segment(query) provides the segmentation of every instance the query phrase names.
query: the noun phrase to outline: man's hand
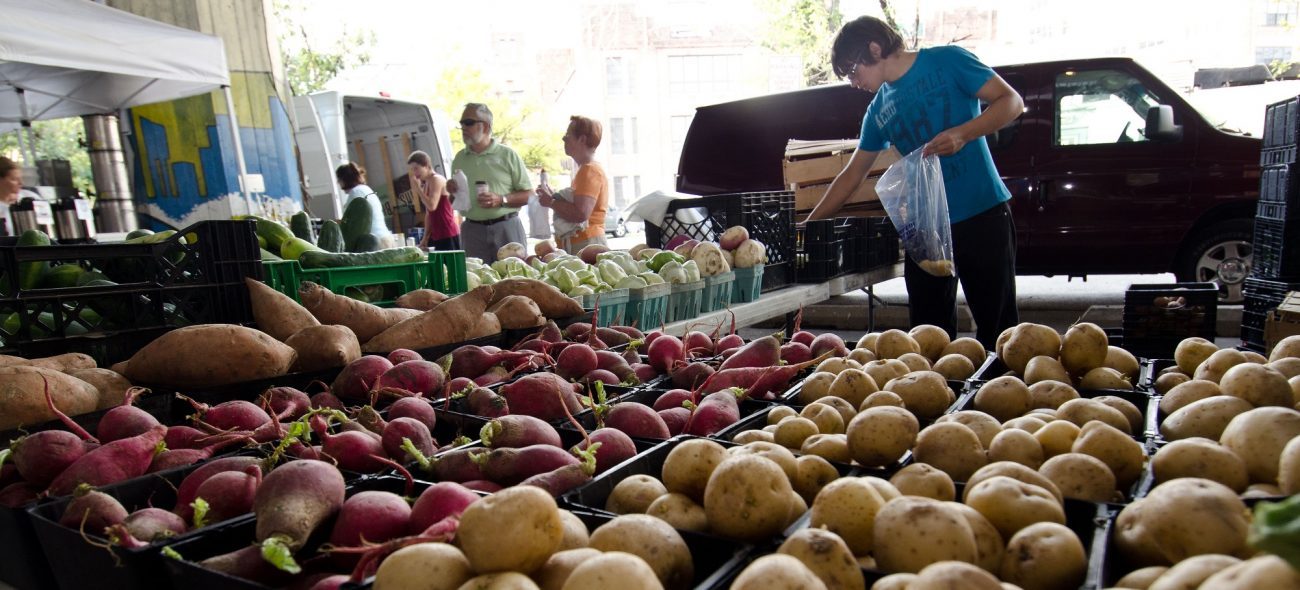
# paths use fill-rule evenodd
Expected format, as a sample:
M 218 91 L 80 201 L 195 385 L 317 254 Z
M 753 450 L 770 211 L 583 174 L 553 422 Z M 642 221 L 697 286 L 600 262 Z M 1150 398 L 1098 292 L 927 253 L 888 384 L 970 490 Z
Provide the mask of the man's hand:
M 940 133 L 928 143 L 924 146 L 923 155 L 926 156 L 932 155 L 947 156 L 957 153 L 966 144 L 966 140 L 959 133 L 953 129 L 949 129 Z
M 555 201 L 554 193 L 548 189 L 544 191 L 540 187 L 537 191 L 539 205 L 550 208 Z
M 492 192 L 486 192 L 477 196 L 480 207 L 489 209 L 503 206 L 504 202 L 504 198 Z

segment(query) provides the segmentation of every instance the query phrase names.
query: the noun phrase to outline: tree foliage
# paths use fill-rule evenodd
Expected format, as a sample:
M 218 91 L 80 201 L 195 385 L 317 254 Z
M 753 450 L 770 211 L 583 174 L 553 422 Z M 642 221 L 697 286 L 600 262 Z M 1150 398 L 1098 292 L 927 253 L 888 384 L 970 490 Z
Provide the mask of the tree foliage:
M 337 39 L 331 44 L 314 43 L 305 26 L 298 21 L 303 6 L 280 0 L 274 2 L 274 14 L 279 23 L 279 44 L 286 80 L 293 95 L 300 96 L 324 89 L 328 83 L 345 70 L 368 63 L 370 59 L 369 51 L 376 41 L 373 31 L 365 30 L 353 32 Z
M 38 159 L 61 159 L 70 161 L 74 186 L 84 192 L 93 191 L 94 186 L 90 163 L 85 143 L 85 133 L 83 119 L 78 116 L 60 119 L 33 122 L 33 132 L 35 136 L 35 154 Z M 27 152 L 20 152 L 17 131 L 0 135 L 0 153 L 5 155 L 16 161 L 22 161 L 24 166 L 34 166 L 36 162 L 27 162 Z
M 803 63 L 803 76 L 807 85 L 814 86 L 829 83 L 836 79 L 830 64 L 831 42 L 843 23 L 839 0 L 762 0 L 761 6 L 769 16 L 763 43 L 764 47 L 775 52 L 799 55 Z

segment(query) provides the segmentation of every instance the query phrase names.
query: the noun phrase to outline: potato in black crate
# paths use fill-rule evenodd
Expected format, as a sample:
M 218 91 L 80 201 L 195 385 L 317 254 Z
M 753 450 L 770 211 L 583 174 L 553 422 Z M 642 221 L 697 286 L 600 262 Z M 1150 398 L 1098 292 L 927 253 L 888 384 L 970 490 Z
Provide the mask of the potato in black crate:
M 1254 225 L 1252 272 L 1253 276 L 1275 279 L 1287 279 L 1300 278 L 1300 237 L 1300 220 L 1282 221 L 1260 218 L 1256 218 Z
M 740 225 L 746 227 L 751 238 L 763 243 L 767 248 L 768 261 L 764 267 L 762 292 L 768 291 L 786 286 L 793 281 L 794 247 L 794 192 L 737 193 L 714 195 L 690 199 L 678 199 L 669 203 L 662 223 L 646 222 L 646 243 L 652 247 L 663 248 L 673 237 L 682 236 L 703 241 L 716 241 L 729 226 Z
M 1133 284 L 1126 290 L 1123 326 L 1125 343 L 1131 345 L 1135 340 L 1183 338 L 1195 336 L 1214 339 L 1219 290 L 1214 283 L 1174 283 L 1170 284 Z

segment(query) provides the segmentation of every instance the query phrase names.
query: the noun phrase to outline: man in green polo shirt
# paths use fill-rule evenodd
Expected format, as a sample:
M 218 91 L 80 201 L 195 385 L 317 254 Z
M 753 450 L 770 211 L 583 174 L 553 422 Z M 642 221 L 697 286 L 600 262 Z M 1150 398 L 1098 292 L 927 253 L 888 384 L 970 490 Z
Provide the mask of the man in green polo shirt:
M 467 255 L 490 262 L 495 260 L 498 249 L 508 243 L 515 242 L 526 245 L 526 236 L 523 224 L 518 215 L 519 208 L 527 204 L 534 190 L 524 161 L 514 150 L 492 139 L 492 113 L 486 105 L 479 103 L 470 103 L 465 106 L 460 123 L 465 145 L 453 158 L 453 170 L 461 170 L 466 176 L 472 207 L 465 215 L 461 228 L 462 245 Z M 486 191 L 478 192 L 477 185 L 480 181 L 486 183 Z M 454 192 L 456 188 L 454 184 L 448 188 Z

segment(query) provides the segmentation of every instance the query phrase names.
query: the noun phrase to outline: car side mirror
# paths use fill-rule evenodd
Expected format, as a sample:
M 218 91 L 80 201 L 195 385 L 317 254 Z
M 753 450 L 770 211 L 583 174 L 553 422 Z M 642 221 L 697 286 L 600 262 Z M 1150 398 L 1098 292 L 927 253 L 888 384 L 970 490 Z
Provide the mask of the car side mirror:
M 1182 126 L 1174 123 L 1174 112 L 1172 107 L 1168 105 L 1159 105 L 1149 108 L 1146 118 L 1145 136 L 1150 141 L 1176 141 L 1182 138 Z

